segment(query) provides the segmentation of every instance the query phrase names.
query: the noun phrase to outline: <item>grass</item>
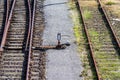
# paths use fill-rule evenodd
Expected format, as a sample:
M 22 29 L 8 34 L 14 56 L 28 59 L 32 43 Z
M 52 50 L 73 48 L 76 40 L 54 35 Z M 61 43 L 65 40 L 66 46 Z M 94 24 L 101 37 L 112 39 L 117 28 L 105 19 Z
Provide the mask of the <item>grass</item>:
M 99 71 L 103 79 L 117 80 L 120 78 L 120 70 L 119 73 L 112 73 L 110 72 L 117 71 L 118 71 L 120 66 L 119 61 L 119 59 L 115 57 L 112 57 L 110 53 L 109 54 L 108 56 L 107 53 L 102 53 L 98 51 L 97 53 L 96 51 L 95 58 L 96 56 L 96 61 L 99 62 L 98 67 L 99 67 Z M 115 79 L 115 75 L 117 75 L 116 77 Z M 113 58 L 115 60 L 112 60 Z M 106 74 L 108 75 L 103 75 Z M 109 60 L 110 58 L 111 60 Z
M 85 1 L 81 0 L 80 2 L 82 7 L 83 5 L 85 7 L 86 6 L 95 7 L 97 4 L 97 2 L 93 0 L 88 1 L 90 0 L 83 0 Z
M 120 64 L 117 63 L 120 61 L 117 57 L 118 56 L 113 55 L 112 52 L 104 52 L 104 54 L 100 52 L 100 50 L 102 46 L 103 45 L 105 44 L 101 43 L 100 38 L 101 34 L 103 38 L 106 38 L 103 40 L 108 41 L 110 41 L 110 37 L 109 36 L 105 36 L 109 34 L 106 30 L 104 33 L 100 34 L 99 31 L 96 30 L 96 28 L 88 28 L 89 35 L 91 39 L 92 45 L 95 45 L 93 46 L 94 52 L 94 56 L 96 59 L 97 65 L 99 69 L 99 73 L 101 74 L 102 78 L 106 80 L 106 79 L 111 80 L 118 80 L 120 76 L 120 72 L 118 73 L 116 73 L 112 74 L 111 71 L 116 71 L 120 68 L 116 68 L 120 66 Z M 108 60 L 111 59 L 116 59 L 116 61 L 112 60 Z M 117 75 L 116 78 L 113 76 Z M 98 60 L 102 59 L 101 60 L 101 61 Z M 114 53 L 116 53 L 115 51 Z
M 91 19 L 92 17 L 92 15 L 90 11 L 89 10 L 85 10 L 83 13 L 83 16 L 85 20 Z
M 83 65 L 84 69 L 80 75 L 80 77 L 84 77 L 84 80 L 89 80 L 87 79 L 95 80 L 96 80 L 96 79 L 92 72 L 93 72 L 91 68 L 91 64 L 90 66 L 91 62 L 90 64 L 89 60 L 88 56 L 89 58 L 89 52 L 85 52 L 87 51 L 86 36 L 84 32 L 84 31 L 81 21 L 80 15 L 76 7 L 76 5 L 71 2 L 69 4 L 70 8 L 71 9 L 69 9 L 71 13 L 71 17 L 73 21 L 74 25 L 73 30 L 74 30 L 74 34 L 76 38 L 76 39 L 75 43 L 76 42 L 78 46 L 78 49 L 80 57 L 82 60 Z M 91 17 L 91 12 L 86 11 L 85 13 L 86 19 L 92 18 Z M 90 72 L 92 73 L 87 73 Z
M 80 40 L 79 36 L 80 37 L 79 31 L 80 33 L 80 27 L 78 26 L 76 26 L 72 29 L 74 29 L 74 34 L 76 38 L 76 43 L 78 43 L 79 45 Z
M 79 15 L 76 8 L 75 4 L 72 3 L 72 1 L 68 4 L 70 5 L 70 9 L 69 9 L 71 12 L 71 17 L 73 21 L 74 25 L 73 30 L 74 30 L 74 34 L 76 38 L 75 44 L 76 43 L 79 45 L 81 41 L 82 34 L 79 33 L 81 33 L 80 30 L 81 32 L 81 27 L 82 25 L 80 23 L 80 18 L 78 17 Z
M 120 1 L 118 0 L 104 0 L 102 1 L 105 6 L 106 4 L 105 8 L 108 13 L 112 13 L 114 15 L 120 18 L 120 13 L 119 15 L 120 11 L 120 7 L 119 4 L 120 6 Z M 111 12 L 109 12 L 109 11 L 110 11 Z
M 101 46 L 101 44 L 99 38 L 99 34 L 95 29 L 91 28 L 92 29 L 88 29 L 90 37 L 91 37 L 91 42 L 92 40 L 93 45 L 96 45 L 94 47 L 95 51 L 99 51 L 99 49 Z
M 119 62 L 119 61 L 117 58 L 115 62 L 113 61 L 115 60 L 108 60 L 112 58 L 114 59 L 117 57 L 111 56 L 113 53 L 109 53 L 109 55 L 107 55 L 107 52 L 102 53 L 104 52 L 101 53 L 99 50 L 101 48 L 102 44 L 101 44 L 99 39 L 99 35 L 103 35 L 104 34 L 99 34 L 95 29 L 91 28 L 90 30 L 89 28 L 89 32 L 91 39 L 93 46 L 94 44 L 94 49 L 95 53 L 94 51 L 95 54 L 94 55 L 96 59 L 97 62 L 99 62 L 98 65 L 100 74 L 101 74 L 103 79 L 107 79 L 108 78 L 109 79 L 114 77 L 112 75 L 109 71 L 113 70 L 114 71 L 119 69 L 117 67 L 120 65 L 115 63 Z M 104 35 L 109 33 L 105 32 Z M 108 75 L 103 75 L 106 74 Z M 117 77 L 119 77 L 118 75 Z
M 100 49 L 103 44 L 104 43 L 100 43 L 99 37 L 102 35 L 103 36 L 105 36 L 105 40 L 109 41 L 109 36 L 107 40 L 106 34 L 107 36 L 108 34 L 108 32 L 100 33 L 102 34 L 98 33 L 99 32 L 95 29 L 91 28 L 90 30 L 89 28 L 89 33 L 92 40 L 91 39 L 93 46 L 94 44 L 95 57 L 97 62 L 98 68 L 99 66 L 99 71 L 101 75 L 101 77 L 105 80 L 119 80 L 120 78 L 120 70 L 119 73 L 115 72 L 110 72 L 112 71 L 116 71 L 116 70 L 118 71 L 120 66 L 117 64 L 116 63 L 120 61 L 117 57 L 113 57 L 110 55 L 114 55 L 112 54 L 116 52 L 111 53 L 113 52 L 109 52 L 109 56 L 107 53 L 108 52 L 100 52 Z M 78 49 L 80 53 L 81 54 L 79 54 L 82 59 L 84 69 L 82 73 L 81 75 L 80 73 L 80 77 L 84 77 L 84 80 L 96 80 L 94 74 L 94 70 L 91 68 L 89 52 L 85 52 L 87 51 L 86 45 L 87 47 L 86 43 L 85 38 L 86 40 L 85 34 L 82 33 L 84 33 L 83 31 L 83 27 L 79 17 L 79 13 L 77 11 L 77 9 L 76 9 L 74 4 L 70 3 L 71 6 L 69 6 L 73 8 L 70 8 L 71 14 L 71 18 L 73 19 L 74 25 L 74 29 L 73 27 L 75 38 L 76 36 L 76 42 L 78 45 Z M 90 11 L 86 9 L 83 13 L 84 15 L 85 20 L 91 19 L 92 17 L 92 15 Z M 93 73 L 89 74 L 89 70 L 93 71 Z M 115 60 L 108 60 L 113 58 L 113 59 L 117 59 Z M 105 75 L 106 74 L 108 75 Z
M 116 2 L 109 1 L 105 3 L 107 4 L 105 5 L 114 5 L 115 3 Z

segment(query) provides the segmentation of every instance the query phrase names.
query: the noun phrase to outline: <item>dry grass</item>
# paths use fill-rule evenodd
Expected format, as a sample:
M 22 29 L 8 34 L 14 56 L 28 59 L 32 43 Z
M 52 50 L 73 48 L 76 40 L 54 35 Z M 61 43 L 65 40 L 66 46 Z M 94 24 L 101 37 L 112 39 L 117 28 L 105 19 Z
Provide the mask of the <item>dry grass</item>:
M 111 11 L 113 13 L 111 14 L 117 15 L 120 19 L 120 0 L 102 0 L 102 2 L 104 6 L 106 9 Z M 108 5 L 107 6 L 107 4 L 108 4 Z M 110 5 L 110 6 L 109 7 L 109 5 Z
M 112 6 L 111 10 L 113 11 L 110 11 L 114 13 L 112 14 L 118 15 L 119 19 L 120 17 L 120 6 L 116 5 L 117 6 Z
M 115 3 L 116 2 L 109 1 L 104 4 L 109 5 L 114 5 Z
M 119 0 L 100 0 L 105 3 L 109 2 L 120 3 Z
M 82 7 L 83 6 L 93 6 L 91 7 L 97 6 L 97 2 L 95 1 L 79 1 Z

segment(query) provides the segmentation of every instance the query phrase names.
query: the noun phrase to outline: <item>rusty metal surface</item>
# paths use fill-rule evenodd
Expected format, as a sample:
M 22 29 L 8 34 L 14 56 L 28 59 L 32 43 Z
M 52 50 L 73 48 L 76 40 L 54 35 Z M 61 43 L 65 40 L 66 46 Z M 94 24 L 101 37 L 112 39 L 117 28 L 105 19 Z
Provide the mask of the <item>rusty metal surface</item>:
M 11 56 L 16 56 L 13 53 L 13 52 L 16 53 L 18 52 L 23 53 L 24 50 L 23 50 L 23 46 L 24 47 L 21 42 L 17 41 L 19 42 L 9 42 L 11 41 L 7 39 L 9 38 L 14 39 L 17 37 L 18 38 L 14 41 L 19 40 L 20 40 L 25 36 L 23 35 L 19 35 L 20 32 L 19 31 L 17 36 L 17 30 L 15 34 L 14 30 L 16 30 L 18 28 L 18 29 L 22 27 L 17 26 L 16 28 L 13 28 L 11 29 L 12 26 L 15 26 L 15 22 L 11 20 L 14 20 L 15 17 L 16 19 L 15 18 L 16 22 L 17 23 L 25 25 L 24 21 L 21 23 L 17 22 L 20 21 L 21 19 L 19 21 L 18 17 L 19 19 L 19 16 L 16 16 L 16 14 L 20 14 L 18 13 L 20 12 L 16 12 L 20 10 L 16 8 L 17 5 L 18 7 L 21 6 L 17 4 L 17 0 L 13 0 L 12 2 L 13 2 L 11 6 L 10 7 L 9 3 L 10 5 L 9 0 L 7 0 L 7 6 L 6 8 L 7 10 L 5 22 L 5 27 L 3 37 L 1 44 L 0 51 L 1 51 L 0 53 L 1 55 L 4 48 L 5 50 L 6 51 L 2 53 L 5 53 L 7 50 L 10 54 L 11 52 L 10 56 L 13 55 Z M 22 76 L 18 76 L 24 78 L 25 75 L 25 80 L 30 80 L 31 74 L 31 68 L 32 62 L 31 64 L 32 54 L 33 36 L 33 32 L 35 13 L 36 0 L 26 0 L 25 1 L 26 4 L 25 4 L 27 8 L 26 9 L 30 9 L 28 10 L 29 16 L 28 14 L 29 18 L 27 17 L 29 19 L 28 22 L 29 22 L 28 25 L 28 33 L 26 34 L 27 36 L 27 40 L 25 44 L 26 44 L 25 47 L 25 51 L 28 53 L 23 56 L 25 56 L 28 54 L 28 57 L 25 57 L 26 59 L 22 63 L 23 57 L 22 58 L 21 60 L 17 58 L 21 57 L 22 54 L 21 55 L 18 53 L 17 56 L 16 60 L 20 61 L 21 63 L 18 67 L 25 63 L 27 63 L 29 64 L 25 64 L 27 65 L 23 66 L 23 68 L 21 67 L 19 67 L 23 69 L 23 72 L 25 71 L 27 73 L 23 73 L 22 74 Z M 22 47 L 14 47 L 14 45 L 11 47 L 5 46 L 8 45 L 11 43 L 14 43 L 19 46 L 19 45 L 22 46 Z M 6 69 L 8 66 L 12 67 L 10 66 L 12 65 L 7 65 Z M 27 71 L 26 68 L 24 71 L 24 68 L 25 67 L 27 67 Z M 12 58 L 10 57 L 11 61 L 12 63 Z M 19 13 L 22 14 L 24 15 L 25 13 Z M 1 75 L 2 73 L 0 75 L 1 76 L 5 77 L 3 76 L 5 75 Z M 23 8 L 23 9 L 25 12 L 25 8 Z M 22 72 L 21 69 L 19 72 Z M 33 1 L 33 4 L 32 2 L 30 1 Z M 6 58 L 5 58 L 6 60 L 8 59 Z M 12 11 L 14 10 L 15 12 Z M 21 43 L 22 44 L 18 44 L 20 43 Z M 32 5 L 30 4 L 32 3 Z M 15 15 L 13 15 L 14 13 Z M 21 33 L 23 33 L 22 31 Z M 28 58 L 28 62 L 27 61 Z M 18 62 L 17 64 L 19 64 Z M 14 7 L 15 6 L 15 9 Z M 4 72 L 4 69 L 3 70 Z M 12 77 L 11 78 L 12 80 Z
M 4 48 L 7 36 L 7 33 L 10 26 L 11 19 L 13 14 L 14 7 L 16 2 L 16 0 L 13 0 L 12 6 L 9 14 L 8 12 L 10 11 L 8 11 L 9 5 L 8 7 L 9 3 L 9 1 L 7 0 L 7 4 L 8 4 L 7 6 L 7 14 L 6 17 L 7 15 L 6 19 L 5 27 L 2 40 L 0 47 L 0 51 L 3 51 L 3 46 Z M 8 17 L 8 14 L 10 15 Z M 7 19 L 8 18 L 8 21 Z
M 31 31 L 29 33 L 31 33 L 29 34 L 30 37 L 28 38 L 28 42 L 30 38 L 30 42 L 29 42 L 28 65 L 27 66 L 26 80 L 30 80 L 30 77 L 31 77 L 31 65 L 33 64 L 31 63 L 31 58 L 32 58 L 33 27 L 34 28 L 34 20 L 35 20 L 35 5 L 36 5 L 36 0 L 33 0 L 34 3 L 33 3 L 33 10 L 30 10 L 30 12 L 32 15 L 31 16 L 32 18 L 30 19 L 31 21 L 29 22 L 30 23 L 30 26 L 29 27 L 31 28 L 29 30 Z M 28 3 L 30 5 L 30 1 L 28 0 Z M 31 7 L 29 6 L 29 9 L 31 9 Z M 31 23 L 30 22 L 31 22 Z
M 94 57 L 94 53 L 92 45 L 91 40 L 88 33 L 86 25 L 84 21 L 83 15 L 81 10 L 80 1 L 77 1 L 76 4 L 78 5 L 80 12 L 83 24 L 86 36 L 89 44 L 88 43 L 90 50 L 90 54 L 94 63 L 95 68 L 97 77 L 98 80 L 102 80 L 102 78 L 100 76 L 96 62 L 95 58 Z M 105 10 L 103 6 L 102 5 L 100 0 L 97 0 L 100 8 L 105 18 L 109 28 L 110 28 L 111 33 L 112 31 L 112 36 L 113 36 L 119 48 L 120 48 L 120 44 L 115 32 L 113 29 L 108 17 L 108 15 L 107 15 Z
M 78 5 L 81 16 L 82 21 L 84 28 L 85 33 L 88 41 L 88 43 L 90 50 L 90 54 L 92 58 L 92 60 L 94 64 L 95 70 L 96 70 L 97 80 L 101 80 L 101 77 L 100 77 L 98 69 L 95 58 L 94 57 L 94 53 L 92 45 L 91 40 L 88 33 L 86 25 L 84 21 L 84 20 L 81 8 L 80 3 L 79 1 L 75 3 Z
M 22 48 L 24 47 L 24 43 L 21 41 L 24 41 L 24 36 L 26 35 L 25 32 L 25 28 L 27 28 L 27 24 L 24 23 L 28 23 L 27 22 L 26 18 L 28 18 L 25 12 L 28 9 L 26 5 L 25 7 L 27 1 L 24 1 L 20 0 L 22 1 L 12 0 L 7 0 L 7 4 L 8 6 L 5 5 L 7 10 L 6 12 L 7 12 L 5 16 L 6 16 L 6 20 L 4 32 L 1 47 L 1 51 L 4 49 L 4 52 L 1 52 L 3 55 L 2 56 L 3 61 L 2 59 L 1 63 L 2 65 L 0 67 L 1 67 L 0 72 L 1 70 L 0 75 L 0 79 L 9 79 L 7 78 L 10 77 L 10 79 L 21 79 L 19 78 L 23 79 L 25 73 L 22 73 L 26 70 L 23 68 L 27 66 L 26 65 L 22 65 L 28 61 L 25 59 L 24 59 L 27 54 L 24 53 Z M 11 6 L 9 5 L 9 1 L 12 1 Z M 20 13 L 22 9 L 22 11 L 24 12 Z M 8 63 L 9 64 L 4 64 L 4 63 Z M 10 69 L 8 70 L 5 69 Z M 23 56 L 24 54 L 24 58 Z M 14 67 L 14 71 L 13 69 Z M 5 76 L 9 76 L 7 77 Z M 11 63 L 13 64 L 10 64 Z M 16 72 L 18 73 L 15 73 Z
M 106 12 L 103 6 L 102 5 L 101 0 L 98 0 L 99 5 L 101 8 L 105 16 L 107 22 L 111 31 L 112 32 L 118 46 L 120 49 L 120 44 L 116 34 L 112 27 L 112 26 L 107 14 L 106 13 Z
M 29 27 L 28 31 L 26 44 L 25 49 L 26 52 L 28 49 L 28 47 L 29 45 L 28 46 L 29 42 L 30 38 L 29 40 L 30 36 L 31 31 L 30 33 L 31 30 L 31 9 L 30 0 L 27 0 L 27 4 L 29 12 L 29 22 L 28 27 L 29 25 L 28 29 Z
M 9 13 L 10 2 L 7 0 L 7 9 L 6 16 L 6 20 L 5 25 L 7 25 Z

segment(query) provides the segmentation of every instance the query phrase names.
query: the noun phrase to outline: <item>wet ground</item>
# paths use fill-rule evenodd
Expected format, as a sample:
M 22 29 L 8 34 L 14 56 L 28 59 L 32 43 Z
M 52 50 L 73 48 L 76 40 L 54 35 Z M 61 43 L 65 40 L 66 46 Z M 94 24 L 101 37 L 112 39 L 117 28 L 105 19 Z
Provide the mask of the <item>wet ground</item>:
M 55 45 L 57 44 L 57 40 L 56 37 L 58 32 L 60 32 L 62 34 L 62 38 L 61 43 L 64 43 L 69 42 L 71 45 L 65 49 L 63 50 L 47 50 L 46 55 L 47 53 L 46 72 L 46 79 L 49 80 L 82 80 L 82 78 L 80 77 L 82 70 L 83 70 L 81 60 L 80 62 L 80 57 L 78 56 L 77 49 L 76 45 L 74 44 L 75 38 L 73 32 L 73 24 L 71 18 L 68 16 L 70 16 L 68 4 L 68 0 L 45 0 L 44 5 L 44 12 L 46 27 L 44 31 L 43 40 L 43 45 Z

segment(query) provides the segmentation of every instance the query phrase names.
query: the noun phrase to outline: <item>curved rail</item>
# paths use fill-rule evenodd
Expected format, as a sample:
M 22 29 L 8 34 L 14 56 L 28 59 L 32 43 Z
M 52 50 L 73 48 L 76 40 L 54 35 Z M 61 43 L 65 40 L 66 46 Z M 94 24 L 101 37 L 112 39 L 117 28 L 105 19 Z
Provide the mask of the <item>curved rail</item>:
M 10 8 L 9 3 L 10 5 L 9 0 L 7 0 L 7 6 L 6 10 L 7 8 L 6 12 L 6 16 L 5 25 L 7 25 L 9 13 L 9 6 Z
M 79 11 L 81 15 L 82 22 L 84 27 L 84 29 L 87 39 L 90 51 L 90 55 L 92 59 L 93 63 L 93 64 L 95 68 L 97 79 L 98 80 L 102 80 L 100 77 L 98 69 L 96 62 L 96 61 L 93 54 L 94 54 L 93 48 L 92 45 L 91 40 L 88 33 L 86 25 L 84 21 L 83 15 L 81 9 L 80 2 L 78 1 L 76 1 L 76 5 L 78 5 Z
M 35 8 L 36 0 L 33 0 L 33 10 L 31 11 L 32 15 L 31 24 L 30 34 L 30 38 L 29 42 L 30 40 L 29 45 L 29 49 L 28 58 L 27 71 L 26 76 L 26 80 L 30 80 L 31 72 L 31 68 L 32 62 L 31 64 L 32 52 L 32 45 L 33 39 L 32 41 L 33 37 L 33 30 L 34 26 L 35 14 Z
M 100 6 L 103 13 L 107 22 L 112 33 L 114 38 L 115 38 L 115 40 L 119 48 L 120 48 L 120 43 L 118 39 L 114 30 L 113 29 L 109 19 L 107 14 L 103 6 L 102 5 L 101 0 L 98 0 L 99 6 Z
M 31 31 L 31 11 L 30 0 L 27 0 L 29 13 L 29 25 L 28 23 L 29 26 L 27 38 L 25 49 L 26 52 L 28 49 L 29 44 L 29 40 Z
M 6 11 L 5 22 L 5 27 L 7 25 L 9 12 L 9 2 L 10 1 L 6 0 L 6 8 L 5 13 Z M 1 40 L 0 51 L 0 56 L 3 54 L 1 53 L 3 50 L 2 48 L 3 44 L 2 46 L 3 42 Z M 5 28 L 4 27 L 4 29 L 5 29 Z M 2 37 L 3 37 L 3 36 L 2 35 Z
M 2 53 L 3 49 L 4 45 L 5 46 L 7 36 L 8 30 L 10 26 L 11 19 L 13 14 L 14 7 L 16 2 L 16 0 L 13 0 L 12 6 L 10 12 L 10 14 L 8 13 L 9 11 L 8 10 L 9 6 L 8 8 L 9 3 L 8 5 L 9 0 L 7 0 L 7 12 L 5 26 L 3 36 L 0 47 L 0 50 Z M 7 15 L 9 14 L 9 16 Z

